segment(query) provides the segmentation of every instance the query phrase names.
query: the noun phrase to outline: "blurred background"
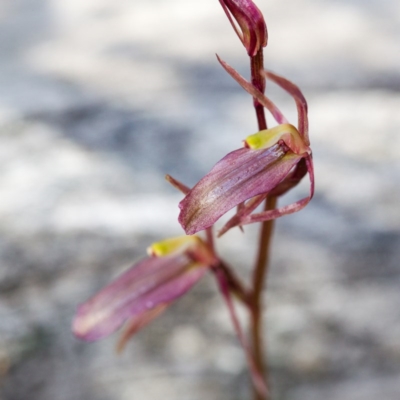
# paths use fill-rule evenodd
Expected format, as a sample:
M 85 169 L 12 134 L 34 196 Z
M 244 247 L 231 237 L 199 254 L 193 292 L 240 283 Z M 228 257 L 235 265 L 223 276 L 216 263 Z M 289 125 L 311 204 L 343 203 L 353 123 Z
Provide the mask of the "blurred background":
M 167 172 L 191 186 L 225 154 L 241 146 L 241 139 L 257 130 L 251 98 L 224 72 L 215 59 L 215 52 L 248 77 L 248 59 L 217 0 L 191 2 L 184 0 L 1 0 L 0 7 L 0 400 L 204 400 L 239 400 L 251 398 L 245 360 L 212 277 L 207 277 L 152 325 L 137 335 L 119 357 L 113 352 L 117 335 L 95 344 L 80 343 L 69 330 L 76 306 L 145 254 L 145 248 L 155 240 L 183 233 L 176 220 L 181 196 L 163 180 Z M 266 301 L 268 306 L 265 328 L 274 400 L 398 400 L 400 396 L 400 134 L 400 3 L 396 0 L 258 0 L 269 28 L 269 43 L 265 55 L 266 67 L 296 82 L 309 101 L 311 136 L 315 162 L 317 191 L 312 203 L 302 212 L 277 221 Z M 219 250 L 246 279 L 253 263 L 257 229 L 248 226 L 245 235 L 232 230 L 219 243 Z M 296 117 L 293 101 L 271 84 L 267 90 L 293 122 Z M 280 202 L 295 201 L 308 192 L 306 181 Z

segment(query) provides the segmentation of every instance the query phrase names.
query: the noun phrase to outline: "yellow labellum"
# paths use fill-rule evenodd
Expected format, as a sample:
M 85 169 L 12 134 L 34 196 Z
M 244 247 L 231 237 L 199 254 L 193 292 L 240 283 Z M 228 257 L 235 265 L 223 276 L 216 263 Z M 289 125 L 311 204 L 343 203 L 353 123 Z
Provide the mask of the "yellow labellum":
M 189 235 L 187 236 L 183 236 L 172 238 L 167 239 L 159 242 L 154 243 L 149 247 L 147 251 L 149 255 L 160 257 L 170 255 L 176 252 L 184 252 L 188 248 L 193 245 L 197 245 L 203 242 L 201 240 L 197 235 Z
M 277 126 L 266 130 L 260 131 L 254 134 L 247 137 L 245 141 L 246 145 L 251 149 L 259 149 L 268 148 L 276 144 L 281 140 L 288 146 L 290 150 L 297 154 L 310 153 L 311 151 L 308 146 L 305 145 L 303 139 L 298 131 L 293 125 L 289 124 L 281 124 Z

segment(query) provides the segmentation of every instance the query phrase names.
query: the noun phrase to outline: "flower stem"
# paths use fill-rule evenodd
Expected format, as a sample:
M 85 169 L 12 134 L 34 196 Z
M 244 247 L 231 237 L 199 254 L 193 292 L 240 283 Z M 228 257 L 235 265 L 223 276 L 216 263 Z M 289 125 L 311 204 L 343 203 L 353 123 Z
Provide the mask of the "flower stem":
M 263 93 L 265 92 L 265 77 L 260 73 L 264 70 L 263 54 L 263 50 L 264 49 L 260 48 L 256 55 L 250 59 L 251 63 L 251 80 L 252 84 L 256 87 Z M 256 99 L 253 99 L 253 103 L 255 108 L 257 119 L 258 125 L 258 129 L 261 130 L 267 129 L 267 125 L 264 108 Z
M 266 379 L 268 374 L 266 363 L 263 357 L 264 352 L 263 348 L 262 331 L 262 314 L 263 310 L 262 297 L 262 293 L 268 271 L 269 257 L 269 251 L 273 232 L 274 220 L 270 220 L 262 223 L 257 258 L 253 276 L 253 291 L 252 302 L 251 329 L 252 343 L 254 355 L 255 363 Z M 272 209 L 276 207 L 276 197 L 268 197 L 265 204 L 265 210 Z M 266 400 L 259 397 L 258 392 L 254 391 L 254 400 Z
M 220 260 L 219 267 L 224 273 L 229 287 L 232 292 L 236 297 L 238 299 L 247 307 L 252 311 L 252 293 L 246 288 L 244 286 L 240 279 L 236 276 L 231 268 L 222 260 Z
M 256 365 L 259 370 L 267 380 L 267 368 L 263 356 L 264 352 L 263 348 L 262 331 L 262 315 L 263 311 L 262 302 L 262 293 L 268 268 L 269 254 L 270 245 L 273 231 L 274 221 L 270 220 L 262 223 L 259 241 L 258 253 L 253 274 L 253 291 L 252 296 L 251 329 L 252 348 Z M 257 54 L 251 58 L 251 81 L 263 94 L 265 91 L 265 77 L 260 73 L 264 69 L 263 60 L 263 51 L 262 47 Z M 259 130 L 267 129 L 267 123 L 264 108 L 256 99 L 253 99 Z M 264 208 L 266 210 L 276 208 L 276 197 L 267 197 Z M 254 387 L 254 400 L 267 400 L 260 395 Z

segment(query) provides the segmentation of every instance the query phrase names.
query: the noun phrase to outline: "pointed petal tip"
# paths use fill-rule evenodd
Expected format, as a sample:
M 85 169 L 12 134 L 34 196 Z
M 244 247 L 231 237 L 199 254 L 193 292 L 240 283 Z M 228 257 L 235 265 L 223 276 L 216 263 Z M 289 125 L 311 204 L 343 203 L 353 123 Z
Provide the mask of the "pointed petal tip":
M 185 220 L 188 218 L 186 216 L 182 211 L 179 216 L 178 220 L 181 226 L 187 235 L 194 235 L 200 232 L 205 230 L 213 225 L 214 224 L 207 224 L 203 223 L 201 219 L 189 220 L 190 221 Z
M 78 306 L 77 312 L 72 323 L 72 334 L 79 339 L 88 342 L 92 342 L 97 341 L 109 335 L 118 329 L 122 325 L 123 321 L 118 322 L 114 321 L 110 321 L 104 320 L 105 313 L 92 311 L 90 305 L 88 308 L 88 303 L 85 303 Z
M 178 217 L 178 221 L 181 226 L 187 235 L 193 235 L 206 228 L 197 229 L 197 226 L 194 226 L 191 220 L 188 220 L 187 211 L 186 213 L 187 209 L 188 197 L 186 196 L 178 205 L 181 211 L 180 212 Z
M 86 342 L 93 342 L 102 338 L 101 337 L 100 335 L 93 334 L 86 324 L 85 322 L 80 315 L 76 315 L 76 316 L 73 321 L 72 326 L 72 332 L 73 334 L 76 338 Z
M 186 235 L 194 235 L 199 232 L 205 229 L 207 228 L 205 227 L 206 228 L 200 227 L 202 228 L 197 228 L 197 226 L 193 226 L 192 224 L 188 223 L 185 222 L 183 217 L 178 219 L 179 222 L 184 231 L 185 231 Z

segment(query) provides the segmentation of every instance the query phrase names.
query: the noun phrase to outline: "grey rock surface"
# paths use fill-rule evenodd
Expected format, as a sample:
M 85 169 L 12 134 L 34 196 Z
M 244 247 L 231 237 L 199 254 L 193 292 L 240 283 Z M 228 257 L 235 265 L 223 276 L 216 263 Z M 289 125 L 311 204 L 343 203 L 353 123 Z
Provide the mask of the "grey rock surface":
M 114 1 L 108 0 L 10 0 L 0 3 L 0 400 L 201 400 L 206 399 L 235 400 L 251 398 L 245 360 L 211 275 L 129 343 L 121 357 L 114 354 L 115 336 L 95 344 L 80 343 L 69 331 L 76 306 L 145 254 L 145 248 L 155 240 L 183 233 L 177 222 L 179 195 L 163 181 L 167 172 L 191 186 L 226 153 L 240 146 L 243 138 L 257 129 L 250 99 L 222 70 L 213 56 L 216 52 L 244 75 L 248 74 L 246 56 L 217 1 L 188 2 L 181 0 Z M 278 221 L 266 300 L 268 307 L 265 332 L 274 400 L 398 400 L 400 396 L 400 115 L 400 3 L 395 0 L 262 0 L 257 3 L 266 16 L 270 40 L 266 52 L 266 67 L 288 77 L 302 88 L 308 100 L 317 185 L 316 196 L 305 211 Z M 258 230 L 250 226 L 244 235 L 234 230 L 219 241 L 220 251 L 243 277 L 249 277 Z M 292 120 L 296 111 L 290 99 L 271 86 L 267 88 Z M 281 201 L 290 202 L 308 191 L 305 183 Z

